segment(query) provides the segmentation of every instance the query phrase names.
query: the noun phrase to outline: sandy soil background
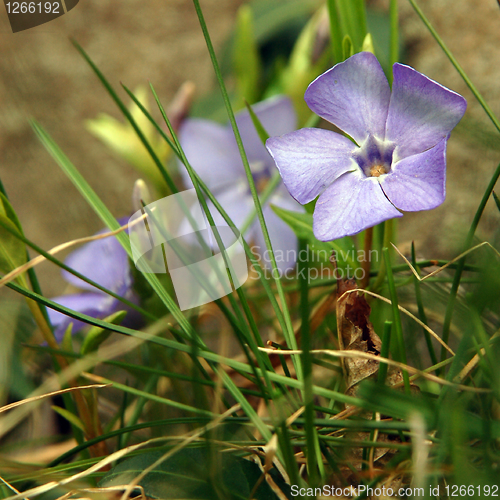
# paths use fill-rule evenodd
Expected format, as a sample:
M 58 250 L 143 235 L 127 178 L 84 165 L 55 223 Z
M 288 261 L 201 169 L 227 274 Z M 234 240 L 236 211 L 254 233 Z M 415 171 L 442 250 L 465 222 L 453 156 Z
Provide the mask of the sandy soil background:
M 32 117 L 41 122 L 116 216 L 127 214 L 131 210 L 130 195 L 137 173 L 123 161 L 118 160 L 96 139 L 85 130 L 83 122 L 101 112 L 120 117 L 113 103 L 69 41 L 74 36 L 115 86 L 122 81 L 132 88 L 141 83 L 153 82 L 164 102 L 168 102 L 184 80 L 193 80 L 200 94 L 214 85 L 214 76 L 191 0 L 80 0 L 79 5 L 68 14 L 44 26 L 12 35 L 0 5 L 0 174 L 28 237 L 46 249 L 70 239 L 89 235 L 101 228 L 100 221 L 38 142 L 27 121 Z M 416 238 L 420 255 L 436 258 L 452 255 L 457 248 L 456 234 L 467 230 L 483 191 L 500 157 L 500 146 L 474 146 L 463 129 L 453 135 L 449 144 L 448 179 L 448 196 L 445 204 L 430 213 L 405 215 L 400 224 L 400 241 Z M 495 112 L 500 115 L 500 9 L 496 0 L 420 0 L 419 4 Z M 472 95 L 406 1 L 401 0 L 402 37 L 408 49 L 408 64 L 462 94 L 469 100 L 468 118 L 476 120 L 493 130 Z M 221 47 L 232 27 L 237 9 L 243 0 L 203 0 L 202 5 L 216 47 Z M 38 270 L 44 291 L 50 296 L 62 292 L 64 285 L 56 268 L 44 263 Z M 499 215 L 491 201 L 479 233 L 490 236 L 498 225 Z M 374 6 L 385 9 L 389 1 L 372 1 Z

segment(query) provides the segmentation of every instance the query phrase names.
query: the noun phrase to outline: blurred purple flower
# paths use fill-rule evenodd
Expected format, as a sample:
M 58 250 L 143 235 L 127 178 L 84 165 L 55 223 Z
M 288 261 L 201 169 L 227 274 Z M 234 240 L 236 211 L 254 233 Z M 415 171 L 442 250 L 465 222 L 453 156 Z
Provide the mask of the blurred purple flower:
M 132 288 L 132 278 L 127 254 L 116 238 L 113 236 L 88 243 L 70 254 L 65 261 L 66 265 L 97 283 L 134 303 L 138 303 L 138 298 Z M 137 320 L 138 312 L 131 310 L 119 300 L 103 292 L 68 272 L 63 269 L 62 274 L 65 280 L 71 284 L 84 290 L 83 292 L 57 297 L 51 300 L 80 313 L 96 318 L 102 319 L 119 310 L 127 310 L 128 313 L 123 324 Z M 49 318 L 54 328 L 56 339 L 60 341 L 69 324 L 73 322 L 73 333 L 84 327 L 86 323 L 74 319 L 52 309 L 48 308 Z M 119 224 L 125 224 L 128 219 L 119 219 Z M 102 234 L 108 230 L 103 230 L 96 234 Z
M 378 61 L 372 53 L 362 52 L 333 67 L 310 84 L 305 94 L 305 100 L 311 110 L 349 135 L 357 144 L 335 132 L 319 129 L 303 129 L 278 137 L 271 137 L 265 144 L 274 159 L 288 190 L 299 203 L 306 204 L 319 196 L 313 216 L 314 235 L 321 241 L 327 241 L 354 234 L 388 219 L 403 216 L 398 210 L 417 211 L 435 208 L 443 202 L 445 197 L 446 146 L 450 133 L 465 113 L 466 105 L 465 99 L 409 67 L 398 63 L 394 64 L 392 94 L 388 82 Z
M 230 125 L 222 126 L 207 119 L 185 119 L 179 130 L 180 142 L 191 165 L 204 181 L 231 218 L 236 227 L 240 228 L 254 206 L 238 147 Z M 258 135 L 248 111 L 244 110 L 236 115 L 236 120 L 250 165 L 257 189 L 261 191 L 270 178 L 275 167 L 273 161 Z M 297 239 L 290 227 L 277 216 L 267 203 L 263 210 L 279 269 L 282 273 L 295 265 Z M 297 121 L 296 115 L 291 102 L 288 98 L 282 96 L 269 99 L 252 107 L 265 129 L 271 135 L 283 134 L 295 130 Z M 301 211 L 301 207 L 290 196 L 285 187 L 281 184 L 270 198 L 269 203 L 291 211 Z M 256 219 L 246 234 L 256 245 L 257 254 L 264 255 L 266 247 L 259 223 Z M 212 204 L 207 203 L 217 225 L 225 225 L 224 220 Z M 183 166 L 181 170 L 186 187 L 193 187 L 187 172 Z M 263 265 L 268 261 L 264 258 Z

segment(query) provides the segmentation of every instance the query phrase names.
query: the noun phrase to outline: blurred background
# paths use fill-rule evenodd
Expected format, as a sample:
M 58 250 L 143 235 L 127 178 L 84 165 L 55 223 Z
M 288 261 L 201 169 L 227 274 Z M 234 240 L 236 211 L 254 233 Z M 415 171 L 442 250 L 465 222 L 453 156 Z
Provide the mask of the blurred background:
M 152 81 L 164 104 L 169 102 L 184 81 L 195 82 L 197 99 L 215 89 L 215 77 L 191 0 L 80 0 L 79 4 L 67 14 L 45 25 L 12 35 L 5 12 L 0 8 L 0 177 L 29 238 L 46 249 L 71 239 L 90 235 L 103 227 L 100 221 L 38 141 L 28 121 L 33 117 L 42 124 L 103 200 L 118 218 L 132 212 L 131 199 L 132 187 L 139 174 L 124 160 L 117 157 L 85 128 L 84 122 L 103 112 L 122 120 L 120 113 L 88 66 L 70 42 L 70 38 L 77 40 L 116 88 L 122 82 L 132 89 Z M 400 2 L 401 39 L 405 52 L 404 61 L 423 73 L 465 96 L 469 102 L 466 118 L 449 141 L 447 199 L 438 209 L 420 214 L 406 214 L 399 224 L 399 242 L 407 249 L 411 238 L 416 238 L 418 255 L 428 258 L 444 258 L 456 255 L 482 194 L 499 159 L 500 147 L 493 128 L 465 85 L 406 0 Z M 455 0 L 419 0 L 419 5 L 496 114 L 500 114 L 500 10 L 496 0 L 459 1 Z M 202 6 L 216 50 L 221 52 L 234 26 L 237 12 L 244 0 L 202 0 Z M 62 293 L 65 285 L 57 268 L 45 262 L 37 270 L 45 295 L 52 296 Z M 478 234 L 486 236 L 494 231 L 499 215 L 491 201 Z M 388 0 L 375 0 L 367 3 L 383 16 L 388 7 Z M 271 0 L 283 4 L 288 0 Z

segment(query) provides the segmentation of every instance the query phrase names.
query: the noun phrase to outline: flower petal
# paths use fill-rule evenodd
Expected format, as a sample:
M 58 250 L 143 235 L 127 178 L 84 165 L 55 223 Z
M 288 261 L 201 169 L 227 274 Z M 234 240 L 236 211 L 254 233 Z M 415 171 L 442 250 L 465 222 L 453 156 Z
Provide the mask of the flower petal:
M 372 177 L 365 177 L 360 170 L 345 174 L 335 181 L 318 199 L 313 216 L 313 230 L 317 239 L 321 241 L 329 241 L 358 233 L 383 221 L 396 217 L 403 216 L 390 202 L 384 194 L 376 178 Z
M 392 93 L 387 120 L 386 139 L 395 143 L 394 162 L 415 154 L 424 152 L 434 146 L 443 139 L 447 137 L 465 113 L 467 103 L 463 97 L 432 80 L 408 66 L 396 63 L 393 68 L 394 77 Z
M 433 209 L 441 204 L 445 198 L 446 156 L 446 139 L 441 141 L 431 149 L 404 159 L 393 165 L 390 174 L 379 177 L 382 188 L 389 199 L 398 209 L 405 211 L 416 211 Z
M 252 106 L 253 110 L 259 119 L 266 131 L 271 136 L 278 136 L 295 130 L 297 125 L 297 117 L 290 99 L 285 96 L 276 96 Z M 236 120 L 243 143 L 250 162 L 262 161 L 265 166 L 272 166 L 272 161 L 261 140 L 257 133 L 249 112 L 245 110 L 236 115 Z
M 51 300 L 61 305 L 83 314 L 97 318 L 103 318 L 113 313 L 120 302 L 116 299 L 103 293 L 82 293 L 57 297 Z M 56 340 L 60 341 L 66 329 L 70 323 L 73 323 L 73 333 L 79 330 L 88 324 L 72 318 L 50 308 L 47 308 L 48 315 L 55 332 Z
M 131 285 L 131 278 L 128 257 L 125 251 L 116 238 L 113 236 L 91 242 L 83 246 L 69 255 L 65 261 L 65 264 L 104 287 L 123 295 Z M 96 288 L 71 274 L 66 271 L 61 271 L 65 280 L 78 287 L 96 292 Z M 98 234 L 108 231 L 107 229 L 99 232 Z
M 360 145 L 371 134 L 383 140 L 390 97 L 390 88 L 381 66 L 375 56 L 368 52 L 361 52 L 338 64 L 319 77 L 310 84 L 305 94 L 305 100 L 312 111 L 333 124 L 348 134 Z
M 245 175 L 241 159 L 232 132 L 225 127 L 205 119 L 186 119 L 179 129 L 179 139 L 188 160 L 193 168 L 206 183 L 210 190 L 216 190 L 229 185 Z M 186 188 L 192 188 L 192 183 L 184 165 L 178 164 Z
M 313 200 L 328 186 L 340 176 L 346 172 L 357 168 L 352 159 L 352 153 L 356 146 L 348 139 L 336 133 L 320 129 L 302 129 L 280 137 L 272 137 L 265 143 L 268 149 L 276 163 L 285 184 L 291 195 L 301 204 L 305 204 Z

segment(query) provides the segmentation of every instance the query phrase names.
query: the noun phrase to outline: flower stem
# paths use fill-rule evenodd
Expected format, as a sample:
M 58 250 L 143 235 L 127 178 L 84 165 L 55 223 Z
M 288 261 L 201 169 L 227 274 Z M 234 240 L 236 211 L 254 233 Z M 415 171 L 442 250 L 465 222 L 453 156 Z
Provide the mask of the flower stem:
M 389 219 L 383 223 L 384 227 L 383 240 L 382 248 L 387 248 L 390 256 L 391 241 L 393 237 L 393 219 Z M 378 260 L 380 260 L 378 275 L 372 287 L 372 290 L 376 290 L 380 288 L 385 278 L 386 274 L 386 264 L 384 258 Z
M 371 264 L 370 259 L 370 251 L 372 247 L 373 237 L 373 227 L 370 227 L 365 230 L 364 239 L 364 258 L 361 262 L 361 267 L 363 271 L 363 277 L 360 284 L 360 288 L 365 288 L 368 286 L 370 279 L 370 268 Z

